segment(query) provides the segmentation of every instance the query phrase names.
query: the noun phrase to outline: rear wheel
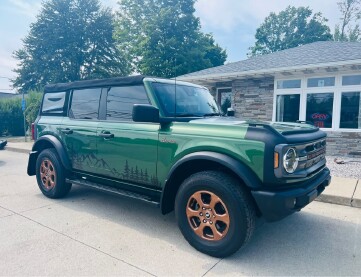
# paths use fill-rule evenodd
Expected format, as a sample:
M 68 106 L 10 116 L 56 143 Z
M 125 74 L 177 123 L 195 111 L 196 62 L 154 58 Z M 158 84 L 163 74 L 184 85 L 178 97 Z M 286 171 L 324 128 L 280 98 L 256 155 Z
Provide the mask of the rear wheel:
M 59 157 L 55 149 L 51 148 L 42 151 L 39 155 L 37 159 L 36 166 L 36 170 L 37 182 L 40 189 L 44 195 L 50 198 L 60 198 L 65 196 L 70 191 L 71 187 L 71 183 L 66 183 L 65 178 L 65 170 L 63 166 L 60 161 Z
M 253 232 L 255 224 L 255 209 L 249 195 L 241 186 L 237 180 L 228 175 L 221 172 L 213 171 L 203 171 L 195 174 L 186 179 L 181 186 L 176 196 L 175 211 L 179 227 L 186 240 L 194 247 L 198 250 L 209 255 L 217 257 L 225 257 L 234 253 L 249 240 Z

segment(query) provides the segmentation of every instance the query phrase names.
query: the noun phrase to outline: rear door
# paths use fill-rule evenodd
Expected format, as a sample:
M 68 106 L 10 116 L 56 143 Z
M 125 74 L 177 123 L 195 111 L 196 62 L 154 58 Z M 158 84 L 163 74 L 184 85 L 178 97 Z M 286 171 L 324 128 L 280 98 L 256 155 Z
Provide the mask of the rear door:
M 62 124 L 61 135 L 66 147 L 66 150 L 71 161 L 73 169 L 93 174 L 98 165 L 98 161 L 96 157 L 96 149 L 97 131 L 99 112 L 99 105 L 102 88 L 92 88 L 90 89 L 74 90 L 71 97 L 69 113 L 68 117 L 64 118 Z
M 97 133 L 98 135 L 97 150 L 98 148 L 97 157 L 100 162 L 98 163 L 97 172 L 101 175 L 130 183 L 139 184 L 149 186 L 159 186 L 156 170 L 159 124 L 151 123 L 141 123 L 132 121 L 132 110 L 134 104 L 148 104 L 150 103 L 143 85 L 132 86 L 114 87 L 109 88 L 106 97 L 106 110 L 103 120 L 99 122 Z

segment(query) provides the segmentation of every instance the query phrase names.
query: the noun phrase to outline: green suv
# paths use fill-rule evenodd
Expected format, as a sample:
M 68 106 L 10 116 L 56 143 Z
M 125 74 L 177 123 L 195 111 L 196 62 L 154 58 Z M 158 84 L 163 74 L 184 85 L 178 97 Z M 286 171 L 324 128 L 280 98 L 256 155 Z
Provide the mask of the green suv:
M 286 123 L 247 121 L 228 116 L 222 116 L 214 99 L 206 88 L 185 82 L 140 76 L 127 77 L 56 84 L 46 86 L 38 118 L 34 124 L 35 142 L 29 157 L 28 175 L 36 175 L 39 188 L 48 198 L 61 198 L 70 191 L 72 184 L 90 187 L 142 200 L 159 206 L 163 215 L 174 210 L 179 227 L 186 240 L 199 251 L 217 257 L 225 257 L 235 252 L 251 238 L 256 218 L 262 216 L 269 221 L 275 221 L 303 208 L 321 194 L 330 181 L 330 172 L 325 162 L 326 134 L 316 127 L 302 123 Z

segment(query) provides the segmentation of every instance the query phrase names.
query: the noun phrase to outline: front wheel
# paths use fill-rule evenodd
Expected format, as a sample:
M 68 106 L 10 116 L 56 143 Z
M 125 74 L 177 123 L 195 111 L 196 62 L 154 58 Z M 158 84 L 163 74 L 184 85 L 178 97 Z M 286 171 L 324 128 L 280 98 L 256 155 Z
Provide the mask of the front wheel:
M 255 209 L 248 193 L 244 190 L 236 179 L 224 173 L 216 171 L 205 171 L 194 174 L 185 180 L 177 193 L 175 205 L 175 212 L 179 227 L 183 235 L 192 246 L 203 253 L 216 257 L 225 257 L 234 253 L 249 240 L 253 232 L 255 224 Z
M 68 194 L 70 190 L 72 185 L 70 183 L 66 183 L 65 178 L 65 170 L 55 149 L 51 148 L 42 151 L 39 155 L 37 159 L 36 166 L 36 172 L 37 182 L 40 189 L 44 195 L 50 198 L 59 198 L 63 197 Z

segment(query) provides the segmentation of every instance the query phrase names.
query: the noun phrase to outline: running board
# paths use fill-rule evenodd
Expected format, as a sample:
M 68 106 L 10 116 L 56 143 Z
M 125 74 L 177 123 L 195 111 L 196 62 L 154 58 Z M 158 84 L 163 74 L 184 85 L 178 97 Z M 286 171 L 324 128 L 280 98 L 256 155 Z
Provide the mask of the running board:
M 86 180 L 76 179 L 68 179 L 67 177 L 66 182 L 82 186 L 87 187 L 93 188 L 98 190 L 108 192 L 119 195 L 139 200 L 155 205 L 159 207 L 160 206 L 160 202 L 153 198 L 149 196 L 124 190 L 110 186 L 98 184 L 99 183 L 94 183 Z

